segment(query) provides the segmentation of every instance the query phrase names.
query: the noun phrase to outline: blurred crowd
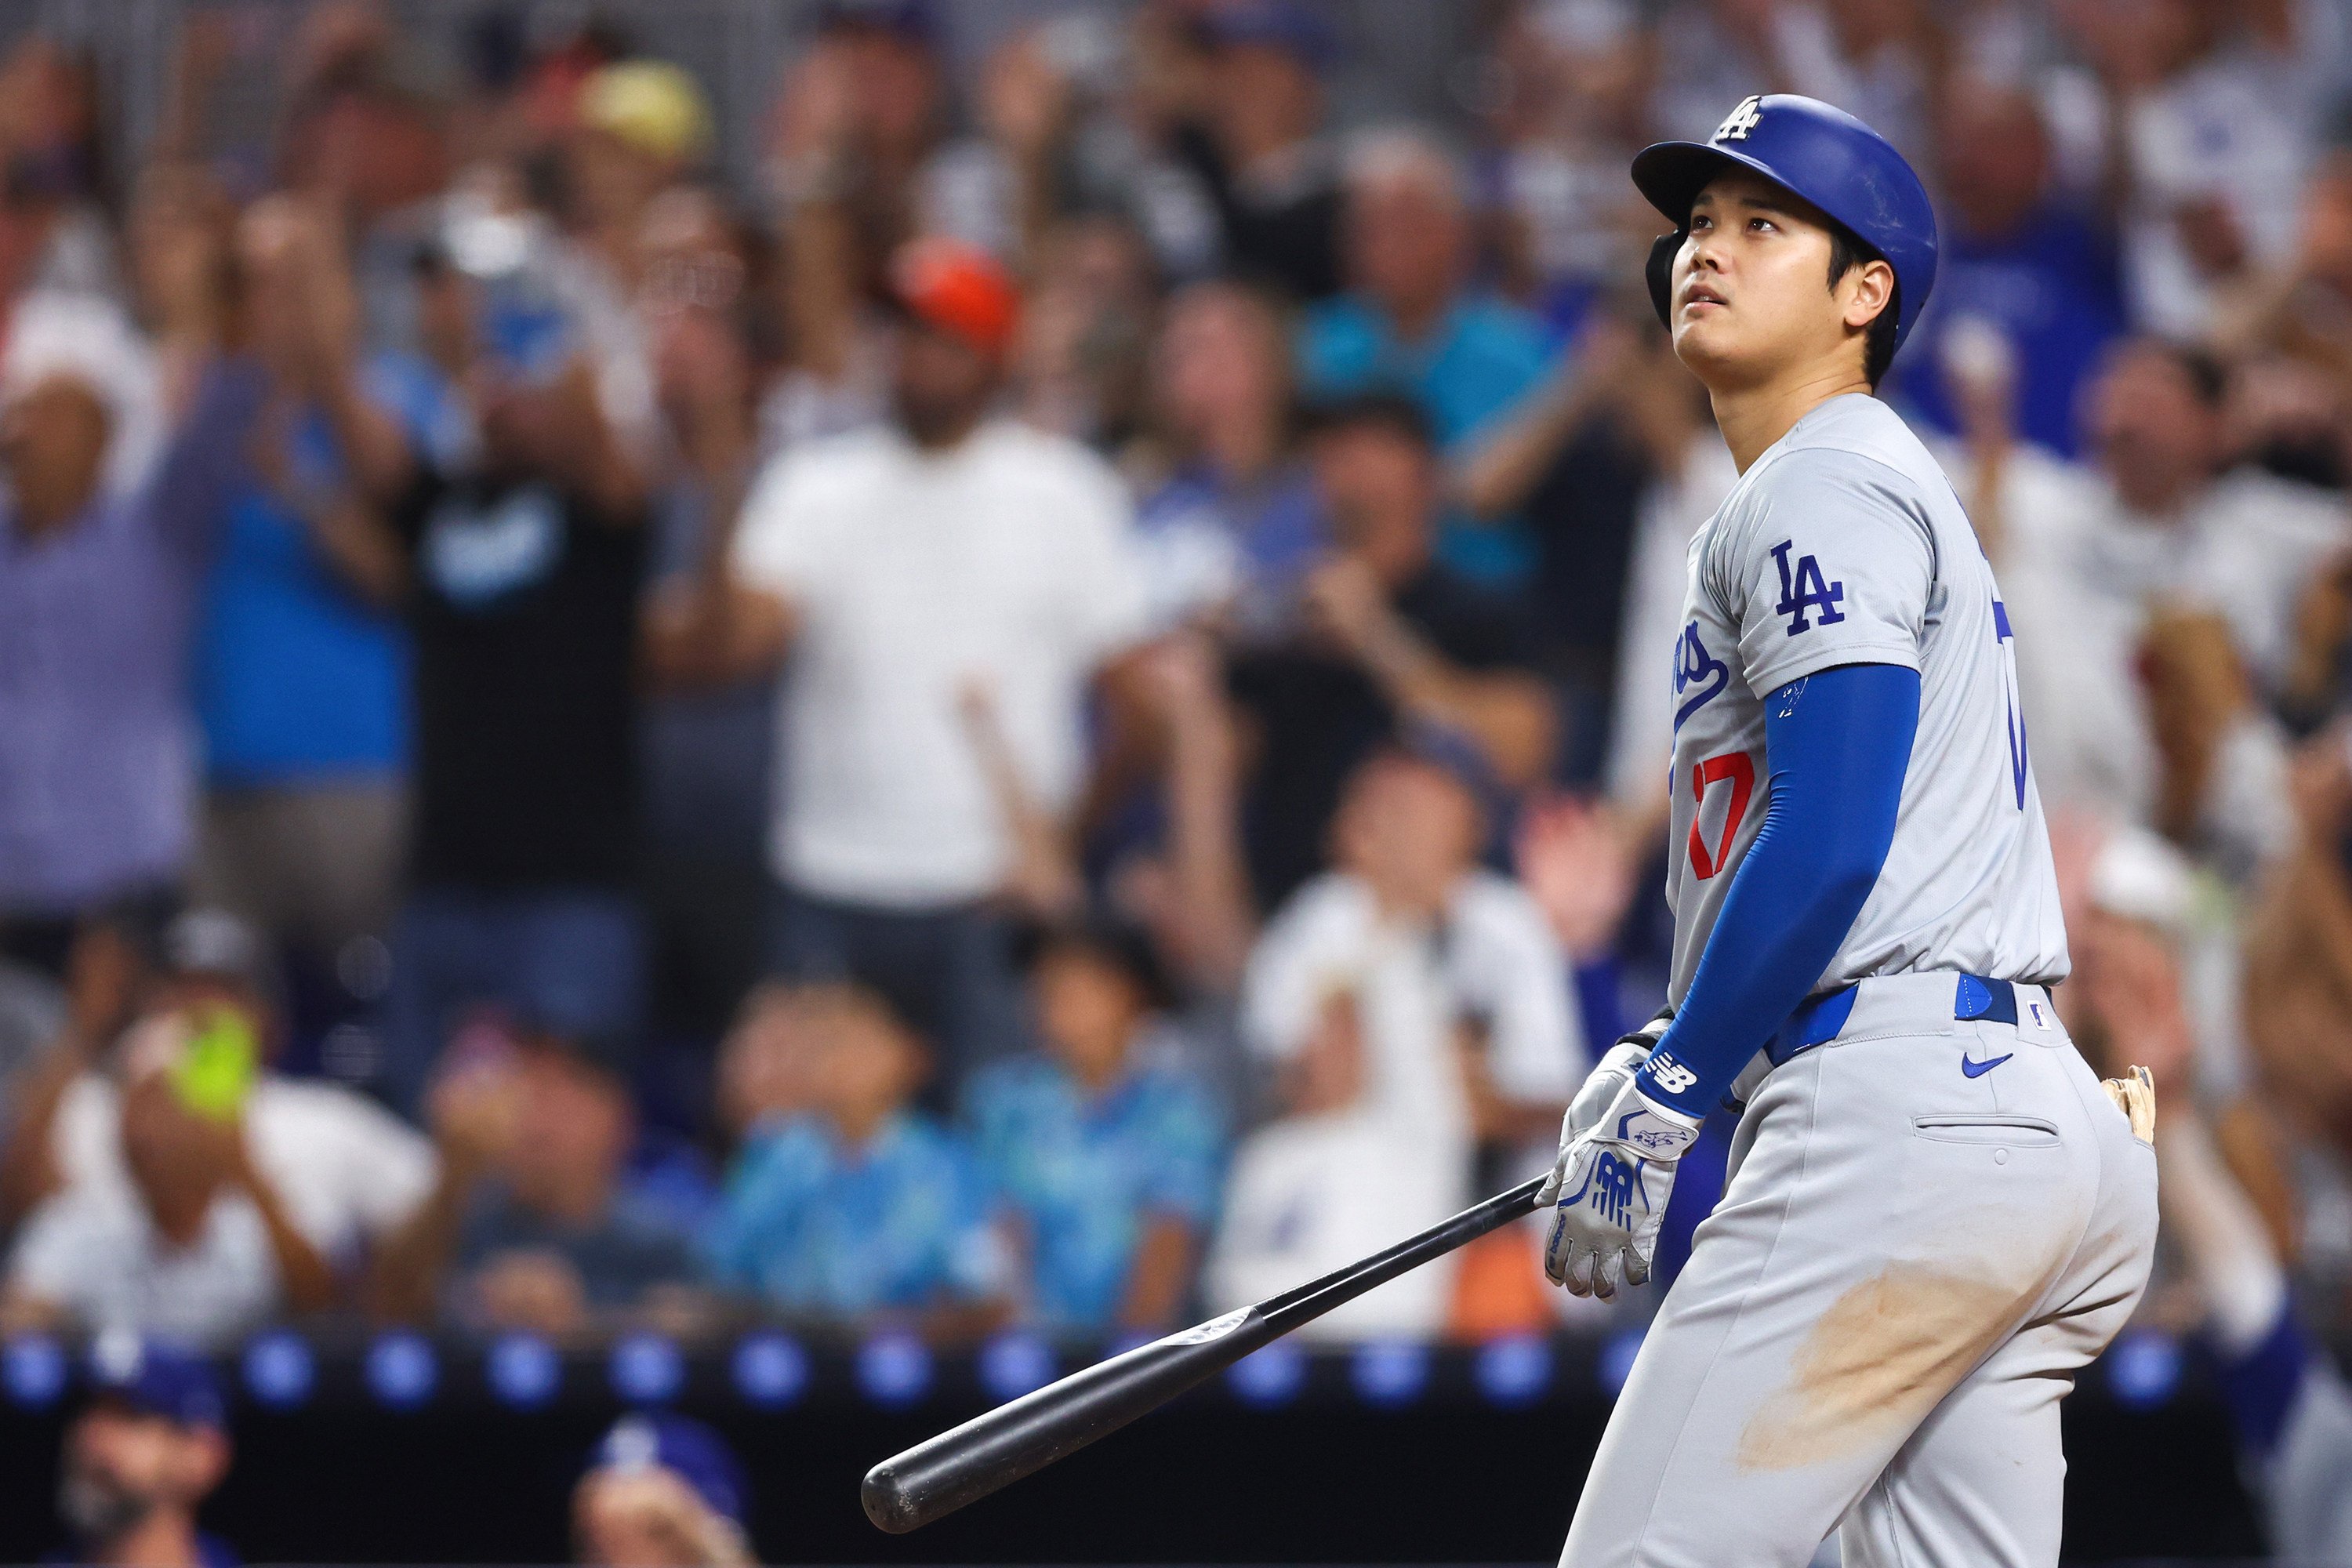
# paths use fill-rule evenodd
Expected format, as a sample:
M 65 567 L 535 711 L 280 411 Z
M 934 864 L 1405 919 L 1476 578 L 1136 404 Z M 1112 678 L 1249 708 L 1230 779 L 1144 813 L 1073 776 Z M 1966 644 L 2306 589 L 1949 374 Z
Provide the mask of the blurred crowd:
M 953 1341 L 1015 1324 L 1097 1343 L 1163 1330 L 1298 1283 L 1546 1166 L 1562 1107 L 1592 1057 L 1663 999 L 1664 805 L 1686 547 L 1734 476 L 1639 281 L 1655 219 L 1624 174 L 1640 145 L 1707 132 L 1748 92 L 1811 92 L 1887 132 L 1937 192 L 1944 259 L 1929 310 L 1882 393 L 1933 433 L 2009 597 L 2034 772 L 2057 837 L 2077 971 L 2059 1004 L 2103 1068 L 2156 1058 L 2165 1103 L 2323 1324 L 2352 1306 L 2352 16 L 2322 0 L 1541 0 L 1481 6 L 1444 114 L 1355 123 L 1337 105 L 1357 12 L 1291 0 L 1169 0 L 1070 8 L 959 53 L 924 0 L 829 0 L 804 7 L 754 146 L 730 162 L 708 86 L 616 23 L 537 26 L 488 3 L 445 50 L 361 0 L 279 6 L 268 81 L 247 80 L 221 13 L 187 9 L 149 140 L 127 155 L 93 58 L 37 32 L 0 64 L 0 1327 L 136 1331 L 215 1347 L 289 1316 L 577 1334 L 639 1324 L 689 1337 L 765 1318 L 826 1334 L 898 1325 Z M 1588 1307 L 1540 1289 L 1533 1236 L 1509 1231 L 1334 1312 L 1318 1332 L 1477 1338 L 1546 1329 Z M 2220 1310 L 2192 1246 L 2147 1311 L 2183 1330 Z M 222 130 L 258 93 L 274 106 L 260 146 Z M 1711 1195 L 1679 1183 L 1668 1263 Z

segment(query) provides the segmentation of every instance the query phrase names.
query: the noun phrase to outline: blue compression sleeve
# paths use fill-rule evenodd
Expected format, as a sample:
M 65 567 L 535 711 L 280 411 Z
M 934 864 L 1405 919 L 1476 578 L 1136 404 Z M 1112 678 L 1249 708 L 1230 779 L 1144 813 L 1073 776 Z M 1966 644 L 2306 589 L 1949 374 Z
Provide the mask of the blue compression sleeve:
M 1919 675 L 1897 665 L 1863 664 L 1832 668 L 1780 687 L 1765 701 L 1769 801 L 1763 825 L 1738 868 L 1684 1000 L 1639 1079 L 1645 1095 L 1694 1116 L 1705 1117 L 1757 1051 L 1822 977 L 1874 887 L 1891 844 L 1918 714 Z M 1680 1091 L 1665 1092 L 1653 1069 L 1662 1059 L 1687 1070 L 1672 1075 Z

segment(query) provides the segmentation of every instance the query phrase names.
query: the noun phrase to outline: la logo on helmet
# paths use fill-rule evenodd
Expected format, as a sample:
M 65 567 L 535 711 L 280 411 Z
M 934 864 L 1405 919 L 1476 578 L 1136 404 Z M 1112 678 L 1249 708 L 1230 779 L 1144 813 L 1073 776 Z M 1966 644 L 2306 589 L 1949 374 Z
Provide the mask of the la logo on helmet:
M 1750 132 L 1760 121 L 1760 95 L 1751 95 L 1739 103 L 1731 113 L 1717 128 L 1710 138 L 1712 142 L 1747 139 Z

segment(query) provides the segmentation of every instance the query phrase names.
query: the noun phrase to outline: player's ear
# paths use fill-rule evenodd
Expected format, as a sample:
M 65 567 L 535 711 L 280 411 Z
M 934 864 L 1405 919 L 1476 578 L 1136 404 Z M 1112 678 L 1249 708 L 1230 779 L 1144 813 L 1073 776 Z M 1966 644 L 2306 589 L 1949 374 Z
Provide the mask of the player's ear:
M 1843 295 L 1843 318 L 1848 328 L 1858 331 L 1866 328 L 1883 312 L 1892 307 L 1895 287 L 1895 277 L 1892 267 L 1883 259 L 1869 259 L 1851 268 L 1841 281 L 1840 292 Z

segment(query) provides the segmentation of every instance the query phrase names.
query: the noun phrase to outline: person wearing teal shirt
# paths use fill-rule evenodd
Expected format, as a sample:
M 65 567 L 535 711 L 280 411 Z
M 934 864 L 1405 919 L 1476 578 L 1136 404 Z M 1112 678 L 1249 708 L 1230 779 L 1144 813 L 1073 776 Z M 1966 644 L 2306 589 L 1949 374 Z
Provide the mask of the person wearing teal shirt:
M 793 1316 L 855 1329 L 894 1316 L 933 1327 L 983 1328 L 1002 1315 L 1006 1258 L 992 1220 L 988 1189 L 964 1140 L 912 1108 L 910 1099 L 929 1067 L 924 1047 L 879 999 L 859 988 L 842 986 L 835 1005 L 811 1011 L 823 1021 L 809 1047 L 809 1109 L 754 1129 L 739 1154 L 717 1216 L 704 1237 L 704 1254 L 712 1279 Z
M 1414 133 L 1391 132 L 1366 141 L 1349 162 L 1342 252 L 1350 291 L 1309 309 L 1299 325 L 1297 351 L 1301 386 L 1310 397 L 1329 398 L 1378 390 L 1407 393 L 1423 405 L 1443 447 L 1457 451 L 1519 402 L 1548 374 L 1552 352 L 1539 320 L 1502 300 L 1480 295 L 1468 283 L 1473 252 L 1463 177 L 1449 155 Z M 1449 521 L 1440 539 L 1440 557 L 1474 578 L 1508 581 L 1524 574 L 1529 558 L 1527 542 L 1511 523 L 1478 527 L 1461 518 Z
M 1031 1320 L 1049 1331 L 1079 1336 L 1158 1331 L 1172 1324 L 1188 1291 L 1192 1267 L 1216 1214 L 1226 1140 L 1225 1118 L 1157 1006 L 1165 995 L 1152 955 L 1139 933 L 1108 923 L 1081 922 L 1053 929 L 1038 939 L 1029 984 L 1045 1049 L 997 1062 L 977 1073 L 965 1092 L 965 1110 L 983 1172 L 1007 1210 L 1027 1255 Z

